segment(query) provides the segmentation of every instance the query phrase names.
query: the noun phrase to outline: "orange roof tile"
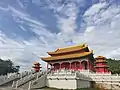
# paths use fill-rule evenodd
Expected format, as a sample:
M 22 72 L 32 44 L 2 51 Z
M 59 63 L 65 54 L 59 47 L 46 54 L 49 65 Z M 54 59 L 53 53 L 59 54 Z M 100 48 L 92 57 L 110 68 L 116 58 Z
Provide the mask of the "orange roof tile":
M 89 55 L 93 53 L 93 51 L 88 51 L 90 52 L 86 52 L 80 53 L 70 54 L 59 56 L 54 56 L 42 58 L 41 59 L 45 61 L 53 61 L 66 59 L 77 58 Z
M 57 51 L 51 52 L 46 52 L 51 55 L 54 54 L 58 54 L 68 52 L 80 50 L 87 48 L 88 48 L 88 46 L 84 44 L 80 44 L 82 45 L 71 46 L 63 48 L 59 48 L 55 50 Z

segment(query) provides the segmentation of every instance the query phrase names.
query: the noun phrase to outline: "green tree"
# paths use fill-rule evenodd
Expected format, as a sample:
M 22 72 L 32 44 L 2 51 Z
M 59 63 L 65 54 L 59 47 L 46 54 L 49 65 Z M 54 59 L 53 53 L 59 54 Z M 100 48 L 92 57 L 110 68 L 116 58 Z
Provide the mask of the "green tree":
M 113 59 L 109 58 L 108 60 L 107 58 L 107 62 L 109 66 L 109 70 L 113 73 L 111 74 L 120 74 L 120 61 L 118 60 Z
M 7 75 L 5 74 L 10 73 L 19 72 L 19 70 L 20 66 L 14 66 L 13 62 L 9 59 L 8 60 L 4 60 L 0 59 L 0 75 Z

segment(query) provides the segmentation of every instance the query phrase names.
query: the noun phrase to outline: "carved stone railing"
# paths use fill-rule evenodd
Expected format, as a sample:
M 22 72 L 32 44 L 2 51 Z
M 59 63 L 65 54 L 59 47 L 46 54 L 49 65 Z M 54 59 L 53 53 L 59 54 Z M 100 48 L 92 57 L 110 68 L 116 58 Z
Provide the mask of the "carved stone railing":
M 7 76 L 7 75 L 4 77 L 0 79 L 0 86 L 5 84 L 11 81 L 15 81 L 13 80 L 21 78 L 27 75 L 29 73 L 27 72 L 23 72 L 19 74 L 17 74 L 17 73 L 8 77 Z
M 36 73 L 32 73 L 25 77 L 20 79 L 21 80 L 16 81 L 16 83 L 15 87 L 17 88 L 25 84 L 30 82 L 31 81 L 39 78 L 43 73 L 42 72 L 38 72 Z

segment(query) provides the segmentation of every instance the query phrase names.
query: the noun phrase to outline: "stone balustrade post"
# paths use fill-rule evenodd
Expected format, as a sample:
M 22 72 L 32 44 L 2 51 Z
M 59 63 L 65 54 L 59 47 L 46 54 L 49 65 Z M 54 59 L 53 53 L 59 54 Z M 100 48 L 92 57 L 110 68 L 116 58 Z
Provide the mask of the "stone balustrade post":
M 32 89 L 31 88 L 31 83 L 32 85 L 31 80 L 29 83 L 28 90 Z
M 16 83 L 16 88 L 15 86 L 16 90 L 18 86 L 18 80 Z
M 39 74 L 40 73 L 37 73 L 37 77 L 36 80 L 38 80 Z
M 12 85 L 12 89 L 14 87 L 15 83 L 15 81 L 13 81 Z

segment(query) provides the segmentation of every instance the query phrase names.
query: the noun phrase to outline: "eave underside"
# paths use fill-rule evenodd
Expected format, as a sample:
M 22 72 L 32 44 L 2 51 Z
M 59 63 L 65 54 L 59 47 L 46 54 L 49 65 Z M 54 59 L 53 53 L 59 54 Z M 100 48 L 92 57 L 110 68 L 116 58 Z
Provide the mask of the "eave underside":
M 47 62 L 52 61 L 57 61 L 61 60 L 72 59 L 85 57 L 93 53 L 92 52 L 93 51 L 88 52 L 85 52 L 81 54 L 82 53 L 72 54 L 59 56 L 55 56 L 51 57 L 41 58 L 42 60 Z

